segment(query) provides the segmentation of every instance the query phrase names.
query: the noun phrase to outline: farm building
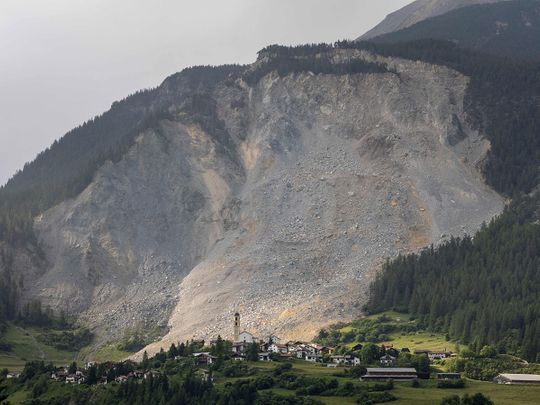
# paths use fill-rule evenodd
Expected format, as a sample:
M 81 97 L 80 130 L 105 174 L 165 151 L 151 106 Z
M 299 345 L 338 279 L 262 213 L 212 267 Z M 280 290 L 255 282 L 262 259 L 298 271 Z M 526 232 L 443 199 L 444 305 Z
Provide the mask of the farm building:
M 500 374 L 494 378 L 494 382 L 501 384 L 529 384 L 540 385 L 540 375 L 528 374 Z
M 416 369 L 412 368 L 367 368 L 367 373 L 361 378 L 366 381 L 373 380 L 394 380 L 409 381 L 417 379 L 418 375 Z

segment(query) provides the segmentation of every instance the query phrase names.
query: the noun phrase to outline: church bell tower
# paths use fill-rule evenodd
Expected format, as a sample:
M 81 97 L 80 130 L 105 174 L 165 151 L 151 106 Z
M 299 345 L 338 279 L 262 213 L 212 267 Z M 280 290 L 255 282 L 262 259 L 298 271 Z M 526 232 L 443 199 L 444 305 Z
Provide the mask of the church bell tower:
M 240 315 L 237 311 L 234 316 L 234 342 L 238 342 L 239 341 L 240 333 Z

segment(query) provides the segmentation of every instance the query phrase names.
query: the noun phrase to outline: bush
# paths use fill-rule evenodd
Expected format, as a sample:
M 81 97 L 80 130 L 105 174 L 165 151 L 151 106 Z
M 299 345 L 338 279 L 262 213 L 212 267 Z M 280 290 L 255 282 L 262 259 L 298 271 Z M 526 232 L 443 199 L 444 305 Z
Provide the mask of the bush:
M 493 358 L 497 355 L 497 351 L 494 347 L 487 345 L 480 350 L 480 356 L 486 358 Z
M 273 374 L 276 376 L 278 376 L 292 369 L 292 364 L 290 363 L 284 363 L 279 365 L 273 370 Z
M 437 388 L 441 388 L 444 389 L 449 388 L 456 389 L 461 388 L 465 388 L 465 381 L 462 379 L 458 379 L 454 380 L 438 380 L 437 384 Z
M 144 337 L 140 332 L 136 330 L 131 332 L 127 331 L 123 338 L 117 346 L 118 349 L 122 351 L 132 352 L 136 352 L 142 349 L 146 346 L 148 342 L 146 341 Z
M 322 402 L 311 398 L 299 397 L 282 396 L 271 392 L 259 392 L 255 405 L 324 405 Z
M 440 405 L 494 405 L 494 403 L 487 397 L 480 393 L 477 393 L 472 396 L 466 394 L 461 398 L 457 395 L 446 397 L 441 401 Z
M 357 399 L 356 403 L 363 405 L 370 405 L 380 403 L 390 402 L 398 399 L 394 395 L 386 391 L 382 392 L 368 392 L 364 393 Z
M 385 383 L 376 383 L 372 385 L 369 386 L 368 390 L 371 391 L 382 391 L 391 390 L 395 387 L 394 386 L 393 380 L 390 380 Z
M 55 331 L 49 330 L 38 335 L 38 340 L 43 343 L 54 347 L 59 350 L 70 351 L 77 351 L 88 345 L 92 342 L 93 336 L 92 332 L 86 328 L 82 328 L 72 331 Z
M 247 364 L 240 362 L 232 362 L 232 363 L 225 365 L 223 369 L 223 375 L 226 377 L 240 377 L 252 375 L 254 374 L 254 369 L 249 368 Z
M 461 401 L 459 396 L 457 395 L 453 395 L 448 397 L 443 398 L 440 404 L 441 405 L 461 405 Z
M 477 393 L 472 396 L 465 394 L 463 398 L 461 399 L 461 403 L 464 405 L 494 405 L 493 401 L 492 401 L 487 397 L 480 393 Z
M 355 378 L 359 378 L 363 376 L 367 373 L 367 371 L 366 367 L 359 365 L 360 366 L 355 366 L 348 370 L 348 374 L 352 377 Z
M 255 384 L 258 390 L 270 389 L 271 388 L 275 385 L 275 381 L 272 377 L 267 375 L 263 375 L 255 379 Z

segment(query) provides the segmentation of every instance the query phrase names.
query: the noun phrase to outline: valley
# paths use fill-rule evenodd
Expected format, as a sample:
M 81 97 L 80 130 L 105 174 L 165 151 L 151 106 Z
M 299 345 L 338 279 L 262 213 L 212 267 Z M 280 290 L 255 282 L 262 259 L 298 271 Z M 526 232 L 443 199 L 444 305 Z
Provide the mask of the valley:
M 248 65 L 190 66 L 165 78 L 157 87 L 135 92 L 56 140 L 0 188 L 0 405 L 118 404 L 123 405 L 265 405 L 378 404 L 496 405 L 537 404 L 540 391 L 540 68 L 540 0 L 418 0 L 393 13 L 358 39 L 290 46 L 268 45 Z

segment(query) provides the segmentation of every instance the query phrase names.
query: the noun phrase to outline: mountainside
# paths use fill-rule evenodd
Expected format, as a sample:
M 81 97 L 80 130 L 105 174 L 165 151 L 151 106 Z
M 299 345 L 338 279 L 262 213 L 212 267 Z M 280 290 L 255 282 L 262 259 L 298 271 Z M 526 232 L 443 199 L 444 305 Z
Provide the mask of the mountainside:
M 494 190 L 509 195 L 536 187 L 538 176 L 538 105 L 530 102 L 538 92 L 538 68 L 465 52 L 450 44 L 426 41 L 410 44 L 343 43 L 289 48 L 274 46 L 264 49 L 254 65 L 192 68 L 168 78 L 160 87 L 130 97 L 53 145 L 0 190 L 0 246 L 10 252 L 0 266 L 16 278 L 24 300 L 39 298 L 45 304 L 74 313 L 97 333 L 99 343 L 120 338 L 126 330 L 159 326 L 171 329 L 162 342 L 150 346 L 150 351 L 188 337 L 230 336 L 232 313 L 241 311 L 244 328 L 259 334 L 274 332 L 284 338 L 311 338 L 322 325 L 359 316 L 366 300 L 369 282 L 385 259 L 474 231 L 503 209 L 503 197 Z
M 418 0 L 387 16 L 382 22 L 359 38 L 359 40 L 367 40 L 375 37 L 406 28 L 426 19 L 444 14 L 453 10 L 471 5 L 492 3 L 511 0 Z
M 291 49 L 271 47 L 261 53 L 257 63 L 245 68 L 200 68 L 199 75 L 223 76 L 202 86 L 190 86 L 193 70 L 168 78 L 152 95 L 150 106 L 165 106 L 126 144 L 126 153 L 104 162 L 81 193 L 60 202 L 36 217 L 33 230 L 43 249 L 43 265 L 36 265 L 19 249 L 12 266 L 33 283 L 25 283 L 25 297 L 39 297 L 45 304 L 77 313 L 105 340 L 119 337 L 126 329 L 168 322 L 170 329 L 164 343 L 197 336 L 231 335 L 231 315 L 239 309 L 245 328 L 261 334 L 273 332 L 285 338 L 310 338 L 326 323 L 357 317 L 366 298 L 368 284 L 382 260 L 444 240 L 447 236 L 470 233 L 502 210 L 503 199 L 484 183 L 480 171 L 490 144 L 468 121 L 464 105 L 470 79 L 447 67 L 376 55 L 354 48 Z
M 474 6 L 461 8 L 440 16 L 424 20 L 410 27 L 370 39 L 376 42 L 404 42 L 428 38 L 451 41 L 462 47 L 501 56 L 506 56 L 526 60 L 540 60 L 540 0 L 517 0 L 495 4 Z
M 383 311 L 391 308 L 410 313 L 426 326 L 467 344 L 473 343 L 478 350 L 486 344 L 496 346 L 499 353 L 510 353 L 534 362 L 540 359 L 540 236 L 540 195 L 517 199 L 502 215 L 472 237 L 447 242 L 435 249 L 427 249 L 418 255 L 402 256 L 395 260 L 387 263 L 373 284 L 367 309 L 373 312 Z

